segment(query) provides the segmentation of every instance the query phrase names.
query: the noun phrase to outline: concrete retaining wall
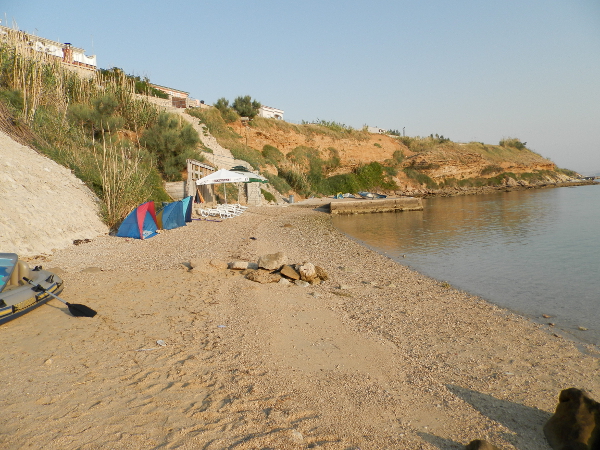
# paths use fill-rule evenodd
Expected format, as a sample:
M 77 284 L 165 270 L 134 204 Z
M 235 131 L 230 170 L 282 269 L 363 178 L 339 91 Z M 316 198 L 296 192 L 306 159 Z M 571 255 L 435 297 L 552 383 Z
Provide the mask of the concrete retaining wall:
M 405 211 L 418 210 L 423 210 L 422 199 L 413 197 L 402 197 L 398 198 L 393 198 L 366 200 L 354 199 L 335 201 L 330 203 L 330 210 L 331 214 L 357 214 L 362 213 L 385 212 Z

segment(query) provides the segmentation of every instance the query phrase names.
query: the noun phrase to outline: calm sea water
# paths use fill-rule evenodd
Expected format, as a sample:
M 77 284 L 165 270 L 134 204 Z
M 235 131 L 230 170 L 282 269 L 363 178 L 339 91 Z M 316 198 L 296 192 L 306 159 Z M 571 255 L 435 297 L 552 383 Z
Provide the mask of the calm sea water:
M 474 196 L 425 199 L 423 212 L 412 212 L 335 216 L 332 221 L 338 229 L 367 246 L 423 273 L 543 323 L 553 322 L 559 328 L 580 340 L 600 345 L 600 186 L 580 186 L 576 187 L 507 192 Z M 552 315 L 550 319 L 542 319 L 542 314 Z

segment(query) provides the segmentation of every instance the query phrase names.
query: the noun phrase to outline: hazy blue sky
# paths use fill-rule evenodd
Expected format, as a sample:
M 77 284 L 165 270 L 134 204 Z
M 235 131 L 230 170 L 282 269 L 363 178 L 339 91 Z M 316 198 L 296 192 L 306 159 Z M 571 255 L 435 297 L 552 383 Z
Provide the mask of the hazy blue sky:
M 407 136 L 440 134 L 460 142 L 479 141 L 496 145 L 502 137 L 518 137 L 534 150 L 562 166 L 580 171 L 600 171 L 600 0 L 468 0 L 360 1 L 182 0 L 69 1 L 65 0 L 1 0 L 0 7 L 1 23 L 12 26 L 14 20 L 21 30 L 84 48 L 87 54 L 97 54 L 99 68 L 121 67 L 128 73 L 149 77 L 152 82 L 190 92 L 191 96 L 211 104 L 222 96 L 232 100 L 239 95 L 250 95 L 266 105 L 285 110 L 285 119 L 292 122 L 317 119 L 332 120 L 358 128 L 365 124 L 390 129 L 406 129 Z

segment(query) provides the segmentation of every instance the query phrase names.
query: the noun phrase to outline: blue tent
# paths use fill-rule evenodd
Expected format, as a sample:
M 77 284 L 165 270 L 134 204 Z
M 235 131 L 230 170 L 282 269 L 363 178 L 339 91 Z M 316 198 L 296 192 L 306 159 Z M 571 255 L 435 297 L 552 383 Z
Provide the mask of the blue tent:
M 129 237 L 139 239 L 144 239 L 152 237 L 156 235 L 157 227 L 156 216 L 153 202 L 147 202 L 137 207 L 124 219 L 119 228 L 116 235 L 120 237 Z
M 189 196 L 183 199 L 182 199 L 185 222 L 192 222 L 192 215 L 193 197 Z
M 166 205 L 159 211 L 157 215 L 158 225 L 160 229 L 168 230 L 184 226 L 186 225 L 185 220 L 183 205 L 183 201 L 176 201 Z

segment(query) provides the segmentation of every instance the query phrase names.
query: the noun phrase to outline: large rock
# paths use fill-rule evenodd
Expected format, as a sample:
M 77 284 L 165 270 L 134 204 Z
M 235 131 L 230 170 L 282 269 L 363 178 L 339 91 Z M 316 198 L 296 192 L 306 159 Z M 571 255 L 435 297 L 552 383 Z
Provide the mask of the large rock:
M 287 261 L 286 255 L 282 252 L 278 252 L 274 254 L 264 255 L 259 258 L 258 263 L 259 268 L 270 270 L 277 270 L 281 268 Z
M 247 279 L 263 284 L 271 283 L 275 283 L 282 279 L 280 275 L 276 273 L 272 273 L 266 270 L 259 270 L 250 271 L 246 276 Z
M 544 426 L 544 433 L 549 444 L 555 450 L 600 450 L 600 404 L 591 398 L 582 390 L 575 388 L 569 388 L 560 392 L 558 405 L 554 414 Z

